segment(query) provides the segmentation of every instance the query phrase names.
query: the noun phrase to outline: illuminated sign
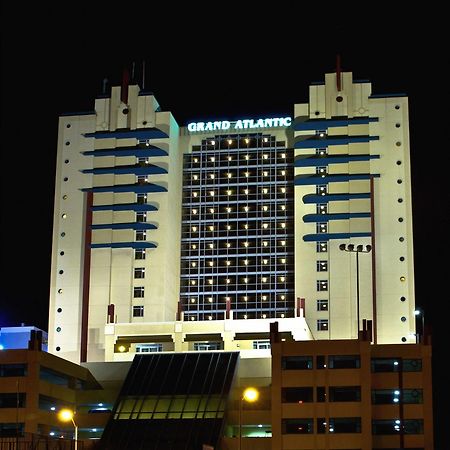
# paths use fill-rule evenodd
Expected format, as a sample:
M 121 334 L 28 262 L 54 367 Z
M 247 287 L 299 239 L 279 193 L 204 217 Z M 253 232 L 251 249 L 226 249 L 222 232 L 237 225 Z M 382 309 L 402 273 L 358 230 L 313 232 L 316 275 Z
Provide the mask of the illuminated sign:
M 189 123 L 187 127 L 190 132 L 224 131 L 229 130 L 245 130 L 276 127 L 289 127 L 292 122 L 292 117 L 284 117 L 282 118 L 249 119 L 244 119 L 231 122 L 226 120 L 222 121 L 202 122 L 195 122 Z

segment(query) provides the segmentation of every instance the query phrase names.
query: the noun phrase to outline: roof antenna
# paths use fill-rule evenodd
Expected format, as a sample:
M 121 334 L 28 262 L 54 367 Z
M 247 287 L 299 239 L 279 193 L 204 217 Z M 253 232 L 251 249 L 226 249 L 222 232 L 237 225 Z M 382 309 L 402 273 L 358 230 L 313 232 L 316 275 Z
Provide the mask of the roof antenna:
M 337 54 L 336 57 L 336 77 L 337 89 L 339 93 L 341 90 L 341 63 L 340 54 Z
M 142 65 L 142 90 L 146 89 L 145 88 L 145 60 L 143 60 Z
M 106 88 L 109 80 L 106 78 L 103 79 L 102 94 L 105 95 L 106 95 Z
M 127 68 L 124 68 L 123 73 L 122 81 L 121 96 L 121 100 L 124 104 L 128 104 L 128 95 L 129 77 L 129 73 Z

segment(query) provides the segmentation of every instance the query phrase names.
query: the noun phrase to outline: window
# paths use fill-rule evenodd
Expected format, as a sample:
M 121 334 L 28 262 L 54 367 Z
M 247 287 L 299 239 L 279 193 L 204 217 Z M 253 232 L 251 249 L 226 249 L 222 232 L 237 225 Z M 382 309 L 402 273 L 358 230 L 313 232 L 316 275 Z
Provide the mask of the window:
M 316 207 L 316 213 L 319 214 L 326 214 L 328 211 L 328 205 L 326 204 L 317 204 Z
M 322 241 L 318 241 L 316 244 L 316 252 L 320 253 L 327 252 L 327 242 Z
M 317 434 L 323 434 L 327 432 L 327 427 L 329 433 L 361 433 L 361 418 L 357 417 L 353 418 L 330 418 L 328 424 L 325 418 L 317 418 Z
M 15 364 L 0 364 L 0 377 L 13 377 L 26 376 L 27 374 L 27 364 L 24 364 L 19 363 Z
M 423 434 L 423 419 L 409 419 L 403 420 L 403 424 L 400 419 L 392 419 L 388 420 L 372 420 L 372 435 L 392 435 L 399 434 L 402 424 L 403 426 L 403 434 Z
M 327 365 L 326 364 L 326 356 L 322 355 L 317 355 L 316 358 L 316 368 L 319 369 L 326 369 Z
M 146 231 L 144 230 L 136 230 L 136 241 L 145 241 L 146 239 Z
M 163 350 L 163 344 L 161 343 L 151 343 L 147 344 L 137 344 L 136 347 L 136 352 L 139 353 L 145 353 L 162 352 Z
M 326 319 L 321 319 L 317 320 L 317 331 L 328 331 L 328 320 Z
M 20 393 L 15 392 L 11 393 L 0 393 L 0 408 L 23 408 L 25 407 L 26 395 L 25 393 Z
M 282 419 L 282 434 L 311 434 L 314 432 L 313 425 L 313 418 L 307 418 L 305 419 Z
M 270 340 L 255 340 L 257 341 L 253 341 L 253 349 L 271 349 Z
M 317 280 L 317 291 L 328 291 L 328 280 Z
M 328 229 L 328 224 L 326 223 L 317 223 L 316 226 L 316 232 L 319 233 L 327 233 Z
M 372 404 L 393 404 L 397 403 L 410 404 L 423 404 L 423 389 L 404 389 L 401 391 L 398 389 L 381 389 L 375 390 L 375 388 L 372 392 Z
M 133 297 L 136 298 L 143 298 L 144 296 L 144 287 L 134 287 L 133 292 Z
M 401 364 L 404 372 L 417 372 L 422 370 L 422 359 L 411 359 L 391 358 L 373 358 L 371 361 L 371 368 L 372 372 L 399 372 Z
M 317 311 L 328 311 L 328 300 L 324 299 L 322 300 L 317 300 Z
M 147 157 L 138 157 L 137 160 L 138 164 L 143 165 L 145 165 L 149 163 L 149 158 Z
M 316 194 L 319 195 L 326 195 L 327 193 L 327 185 L 316 185 Z
M 220 350 L 221 348 L 221 343 L 219 342 L 195 342 L 194 345 L 194 350 L 197 351 L 201 351 Z
M 282 369 L 287 370 L 307 370 L 313 368 L 313 360 L 312 356 L 286 356 L 282 358 Z
M 357 368 L 360 368 L 360 357 L 357 355 L 329 355 L 329 368 L 332 369 Z
M 316 401 L 319 402 L 325 402 L 326 400 L 326 388 L 322 386 L 318 386 L 317 388 L 316 386 Z
M 320 166 L 316 167 L 316 174 L 320 175 L 324 177 L 327 173 L 327 167 L 325 166 Z
M 133 306 L 133 317 L 144 317 L 144 306 Z
M 137 183 L 140 184 L 146 184 L 148 181 L 148 179 L 146 175 L 138 175 L 137 178 Z
M 313 387 L 288 387 L 286 388 L 282 388 L 282 403 L 296 403 L 313 402 Z
M 147 216 L 145 212 L 137 212 L 136 215 L 136 222 L 146 222 L 147 218 Z
M 348 386 L 344 387 L 329 387 L 329 402 L 357 402 L 361 401 L 361 391 L 360 386 Z
M 328 261 L 323 260 L 319 260 L 318 262 L 317 260 L 317 271 L 320 272 L 327 272 L 328 270 Z
M 138 260 L 144 260 L 146 255 L 145 249 L 135 249 L 135 259 Z
M 137 279 L 141 279 L 145 278 L 145 268 L 135 268 L 134 271 L 134 278 Z
M 145 193 L 138 193 L 137 196 L 137 203 L 139 204 L 143 204 L 147 203 L 147 194 Z

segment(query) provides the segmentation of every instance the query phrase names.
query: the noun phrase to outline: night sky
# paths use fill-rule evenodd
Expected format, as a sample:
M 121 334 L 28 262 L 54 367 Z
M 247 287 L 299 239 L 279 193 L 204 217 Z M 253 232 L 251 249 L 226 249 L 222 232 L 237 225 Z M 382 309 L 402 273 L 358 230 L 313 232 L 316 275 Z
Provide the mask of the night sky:
M 450 202 L 445 159 L 447 127 L 443 124 L 444 101 L 448 101 L 448 83 L 449 53 L 444 44 L 443 12 L 435 11 L 433 16 L 424 10 L 416 20 L 388 11 L 376 16 L 368 7 L 361 10 L 361 17 L 350 17 L 345 9 L 325 15 L 321 8 L 306 10 L 284 4 L 272 8 L 254 7 L 249 11 L 230 3 L 218 4 L 221 14 L 190 3 L 182 12 L 172 3 L 163 10 L 154 10 L 153 2 L 133 7 L 129 2 L 121 9 L 111 4 L 102 8 L 73 3 L 63 11 L 18 3 L 3 7 L 2 64 L 1 176 L 2 180 L 1 231 L 2 278 L 0 297 L 0 326 L 34 325 L 47 330 L 53 204 L 58 114 L 93 110 L 95 97 L 102 92 L 103 79 L 107 78 L 110 84 L 120 84 L 123 69 L 135 63 L 138 80 L 144 59 L 146 66 L 145 89 L 153 91 L 163 110 L 171 111 L 178 123 L 183 125 L 192 120 L 289 115 L 293 115 L 293 103 L 308 102 L 308 85 L 314 81 L 323 81 L 325 72 L 334 72 L 337 54 L 341 54 L 342 70 L 354 72 L 354 79 L 371 79 L 373 94 L 407 93 L 409 101 L 416 295 L 416 303 L 425 309 L 425 319 L 433 334 L 437 450 L 450 447 L 444 444 L 444 419 L 439 407 L 442 398 L 449 397 L 449 390 L 440 373 L 448 339 L 443 308 L 449 300 L 446 269 L 447 235 L 450 228 L 448 210 Z

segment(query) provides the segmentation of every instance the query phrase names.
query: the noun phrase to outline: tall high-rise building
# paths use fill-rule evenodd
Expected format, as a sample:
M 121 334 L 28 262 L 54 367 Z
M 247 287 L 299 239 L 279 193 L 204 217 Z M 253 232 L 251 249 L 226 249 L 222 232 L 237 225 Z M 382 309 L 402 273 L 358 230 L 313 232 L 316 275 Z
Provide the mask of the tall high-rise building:
M 60 116 L 59 127 L 49 328 L 49 351 L 76 362 L 130 360 L 136 352 L 214 349 L 250 351 L 268 345 L 269 321 L 277 320 L 282 338 L 287 340 L 356 339 L 361 328 L 372 330 L 373 343 L 415 343 L 413 252 L 407 96 L 401 95 L 372 95 L 370 82 L 353 80 L 351 73 L 336 71 L 325 76 L 325 82 L 310 85 L 309 103 L 297 104 L 282 117 L 253 117 L 233 121 L 208 119 L 179 126 L 170 112 L 163 112 L 152 94 L 125 83 L 95 101 L 95 111 Z

